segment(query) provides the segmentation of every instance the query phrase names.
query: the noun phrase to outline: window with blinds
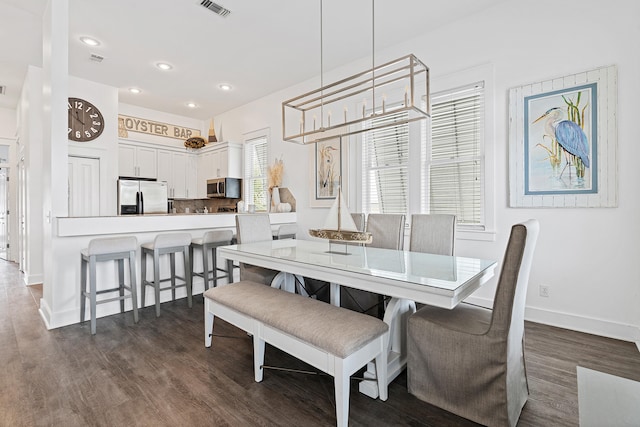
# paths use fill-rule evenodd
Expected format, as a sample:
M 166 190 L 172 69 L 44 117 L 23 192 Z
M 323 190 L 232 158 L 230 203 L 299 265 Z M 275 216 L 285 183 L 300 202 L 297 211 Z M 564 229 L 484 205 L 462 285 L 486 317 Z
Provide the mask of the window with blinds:
M 432 94 L 431 138 L 424 156 L 422 171 L 428 174 L 427 188 L 422 190 L 421 210 L 434 214 L 456 214 L 458 224 L 484 228 L 484 164 L 483 160 L 484 110 L 484 84 L 480 82 L 472 85 L 443 92 Z
M 367 132 L 363 136 L 362 165 L 362 193 L 363 213 L 381 213 L 406 214 L 408 210 L 409 126 L 405 123 Z M 398 112 L 397 114 L 381 118 L 372 119 L 371 127 L 400 120 L 407 117 L 407 112 Z
M 245 196 L 245 205 L 254 204 L 256 211 L 267 211 L 267 179 L 268 139 L 265 135 L 253 139 L 247 140 L 245 146 L 245 172 L 244 176 Z

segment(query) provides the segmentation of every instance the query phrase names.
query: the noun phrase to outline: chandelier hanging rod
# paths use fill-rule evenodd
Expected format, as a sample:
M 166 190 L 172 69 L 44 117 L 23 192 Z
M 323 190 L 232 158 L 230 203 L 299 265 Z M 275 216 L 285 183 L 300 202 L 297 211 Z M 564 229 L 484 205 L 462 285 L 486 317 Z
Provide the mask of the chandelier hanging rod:
M 305 144 L 334 139 L 404 123 L 408 123 L 429 118 L 431 113 L 429 94 L 429 68 L 412 54 L 407 55 L 380 65 L 375 66 L 375 0 L 371 0 L 372 12 L 372 54 L 371 68 L 326 85 L 324 73 L 323 0 L 320 0 L 320 88 L 292 98 L 282 103 L 282 130 L 283 140 Z M 382 120 L 393 117 L 393 120 Z

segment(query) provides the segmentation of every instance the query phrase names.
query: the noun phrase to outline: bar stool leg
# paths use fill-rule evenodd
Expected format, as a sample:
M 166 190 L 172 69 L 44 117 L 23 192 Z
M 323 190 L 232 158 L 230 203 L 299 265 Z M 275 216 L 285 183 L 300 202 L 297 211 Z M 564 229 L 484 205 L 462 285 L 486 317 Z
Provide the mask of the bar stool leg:
M 202 248 L 203 262 L 203 275 L 205 282 L 205 291 L 209 289 L 209 260 L 207 248 L 207 244 L 203 244 Z M 215 263 L 215 259 L 214 257 L 213 268 L 213 286 L 216 287 L 216 281 L 215 276 L 216 278 Z
M 216 247 L 212 247 L 211 249 L 212 257 L 212 262 L 213 266 L 212 268 L 213 274 L 213 286 L 217 288 L 218 273 L 218 269 L 217 254 Z
M 136 274 L 135 269 L 135 265 L 136 251 L 130 251 L 129 256 L 130 278 L 130 290 L 132 302 L 132 306 L 134 318 L 134 323 L 138 323 L 139 319 L 138 313 L 137 294 Z
M 119 283 L 118 281 L 119 289 L 120 303 L 120 307 L 121 313 L 124 313 L 125 308 L 124 299 L 125 284 L 124 281 L 124 259 L 119 259 L 118 261 L 117 259 L 118 269 L 118 277 Z
M 228 284 L 230 284 L 234 282 L 233 271 L 234 266 L 233 265 L 233 261 L 231 260 L 227 260 L 227 269 L 228 275 L 227 273 Z
M 90 323 L 91 327 L 91 334 L 94 335 L 96 334 L 96 320 L 97 316 L 96 309 L 96 257 L 92 255 L 89 258 L 89 270 L 90 292 L 90 311 L 91 319 Z
M 145 308 L 145 298 L 147 282 L 146 265 L 146 250 L 143 248 L 141 252 L 141 308 Z
M 192 278 L 190 274 L 185 274 L 185 279 L 187 291 L 188 307 L 192 309 Z M 184 257 L 184 261 L 185 271 L 186 273 L 187 266 L 190 265 L 189 246 L 184 246 L 183 253 Z M 175 275 L 174 280 L 175 282 Z M 207 278 L 204 279 L 207 280 Z M 175 293 L 175 288 L 174 291 Z
M 86 294 L 87 270 L 86 272 L 87 265 L 86 260 L 81 256 L 81 290 L 80 313 L 80 323 L 84 323 L 85 319 L 86 299 Z
M 158 251 L 154 251 L 153 258 L 154 256 L 154 278 L 153 283 L 155 294 L 155 303 L 156 317 L 160 317 L 160 270 L 159 255 Z
M 176 297 L 176 292 L 175 288 L 176 284 L 175 261 L 175 252 L 174 254 L 173 252 L 169 254 L 170 258 L 170 276 L 172 296 L 172 300 L 175 301 Z M 186 272 L 187 264 L 185 264 L 185 274 Z

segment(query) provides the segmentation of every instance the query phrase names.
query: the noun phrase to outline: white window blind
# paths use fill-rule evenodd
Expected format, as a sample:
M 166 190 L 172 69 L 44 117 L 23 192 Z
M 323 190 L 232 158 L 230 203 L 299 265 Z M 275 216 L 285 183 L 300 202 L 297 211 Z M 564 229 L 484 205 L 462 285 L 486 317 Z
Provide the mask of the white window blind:
M 363 135 L 362 168 L 362 208 L 365 213 L 396 213 L 406 214 L 408 210 L 408 178 L 409 156 L 409 128 L 406 123 L 367 132 Z M 382 118 L 372 118 L 371 127 L 396 121 L 406 118 L 407 112 L 400 112 L 396 114 Z
M 245 205 L 254 204 L 256 211 L 267 211 L 267 176 L 268 140 L 266 136 L 262 136 L 246 141 L 245 147 L 245 171 L 244 175 L 245 193 Z
M 459 225 L 484 226 L 484 164 L 483 160 L 484 110 L 484 84 L 480 82 L 472 85 L 432 95 L 431 141 L 425 157 L 422 170 L 428 172 L 428 184 L 426 191 L 422 191 L 421 211 L 432 213 L 455 214 Z

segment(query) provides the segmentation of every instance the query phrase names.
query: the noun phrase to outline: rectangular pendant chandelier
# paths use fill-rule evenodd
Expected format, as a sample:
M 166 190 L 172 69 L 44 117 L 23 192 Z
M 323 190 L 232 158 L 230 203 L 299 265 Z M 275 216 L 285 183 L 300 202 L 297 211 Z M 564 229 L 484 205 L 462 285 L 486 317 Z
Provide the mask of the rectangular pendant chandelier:
M 339 138 L 368 131 L 429 118 L 431 114 L 429 94 L 429 68 L 412 54 L 410 54 L 362 72 L 283 102 L 282 107 L 282 118 L 283 140 L 304 144 Z

